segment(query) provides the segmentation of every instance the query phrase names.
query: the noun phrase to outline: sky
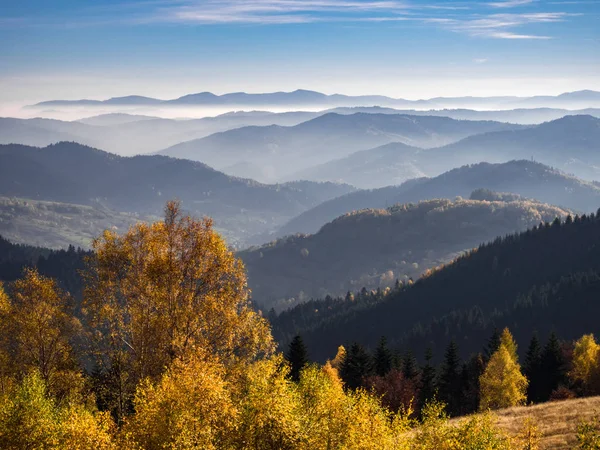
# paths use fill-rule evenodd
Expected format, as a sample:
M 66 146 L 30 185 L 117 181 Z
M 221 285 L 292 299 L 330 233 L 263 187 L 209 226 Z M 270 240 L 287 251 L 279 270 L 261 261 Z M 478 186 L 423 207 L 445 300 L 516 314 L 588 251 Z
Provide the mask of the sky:
M 53 99 L 100 99 L 131 94 L 165 98 L 206 91 L 217 93 L 289 91 L 301 88 L 329 93 L 378 94 L 411 99 L 445 96 L 527 95 L 552 94 L 583 89 L 600 90 L 600 0 L 498 0 L 482 1 L 364 0 L 10 0 L 0 2 L 0 104 L 24 104 Z

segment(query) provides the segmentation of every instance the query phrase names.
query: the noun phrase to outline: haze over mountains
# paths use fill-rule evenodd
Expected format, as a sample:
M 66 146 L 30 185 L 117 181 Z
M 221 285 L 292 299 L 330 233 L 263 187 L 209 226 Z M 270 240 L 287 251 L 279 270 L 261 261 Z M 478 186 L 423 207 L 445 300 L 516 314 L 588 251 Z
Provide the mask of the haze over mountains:
M 38 108 L 65 106 L 173 106 L 183 105 L 222 106 L 238 107 L 243 106 L 301 106 L 324 107 L 347 106 L 371 106 L 375 105 L 422 109 L 427 108 L 467 108 L 500 109 L 548 107 L 574 109 L 596 107 L 600 105 L 600 92 L 586 90 L 566 93 L 556 96 L 544 96 L 522 97 L 511 96 L 491 97 L 441 97 L 418 100 L 397 99 L 378 95 L 351 96 L 338 94 L 329 95 L 309 90 L 297 90 L 292 92 L 261 93 L 257 94 L 241 92 L 218 95 L 208 92 L 184 95 L 178 98 L 166 100 L 135 95 L 99 100 L 82 99 L 78 100 L 51 100 L 38 103 L 32 106 Z
M 233 245 L 249 236 L 266 232 L 301 212 L 326 200 L 354 190 L 346 185 L 307 182 L 285 185 L 264 185 L 251 180 L 230 177 L 201 163 L 158 156 L 121 157 L 75 143 L 61 143 L 43 148 L 19 145 L 0 145 L 0 193 L 4 196 L 88 205 L 101 205 L 119 212 L 137 213 L 140 217 L 161 215 L 166 199 L 179 198 L 187 210 L 199 216 L 211 216 Z
M 600 184 L 579 179 L 538 163 L 525 160 L 518 160 L 500 164 L 480 163 L 451 170 L 433 178 L 421 178 L 408 181 L 398 186 L 392 186 L 371 190 L 362 190 L 330 200 L 302 213 L 278 230 L 275 236 L 283 236 L 296 233 L 316 233 L 322 225 L 345 213 L 366 208 L 386 208 L 398 203 L 416 202 L 434 198 L 469 197 L 472 191 L 483 188 L 493 191 L 514 193 L 543 202 L 582 212 L 595 211 L 600 204 Z
M 494 131 L 519 129 L 523 126 L 487 121 L 459 121 L 443 117 L 359 113 L 348 115 L 329 113 L 292 127 L 271 126 L 267 127 L 246 127 L 215 134 L 208 137 L 179 144 L 158 153 L 164 155 L 201 161 L 222 170 L 238 163 L 250 163 L 262 169 L 260 173 L 243 174 L 264 181 L 274 180 L 289 177 L 296 171 L 348 155 L 353 152 L 393 142 L 424 148 L 436 147 L 458 141 L 468 136 Z

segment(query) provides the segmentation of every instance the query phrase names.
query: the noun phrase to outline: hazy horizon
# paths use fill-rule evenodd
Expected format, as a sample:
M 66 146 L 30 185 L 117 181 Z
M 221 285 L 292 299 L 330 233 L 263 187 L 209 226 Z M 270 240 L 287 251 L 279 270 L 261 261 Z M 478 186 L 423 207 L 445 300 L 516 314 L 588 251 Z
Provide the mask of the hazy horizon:
M 513 0 L 486 1 L 374 0 L 214 0 L 140 1 L 112 0 L 88 6 L 72 0 L 56 0 L 51 5 L 41 0 L 17 1 L 0 5 L 0 39 L 7 44 L 0 49 L 0 105 L 24 105 L 52 99 L 98 99 L 129 95 L 174 98 L 191 93 L 209 91 L 214 93 L 291 91 L 300 88 L 329 93 L 384 95 L 396 98 L 415 99 L 437 97 L 515 95 L 519 96 L 550 95 L 585 89 L 600 90 L 600 3 L 595 1 Z

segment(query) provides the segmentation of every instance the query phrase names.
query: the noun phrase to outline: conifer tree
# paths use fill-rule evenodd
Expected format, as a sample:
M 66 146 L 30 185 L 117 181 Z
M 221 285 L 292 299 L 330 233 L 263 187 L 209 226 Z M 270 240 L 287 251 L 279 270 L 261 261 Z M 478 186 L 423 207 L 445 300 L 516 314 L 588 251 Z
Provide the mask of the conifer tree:
M 419 374 L 417 362 L 412 352 L 409 349 L 404 355 L 402 359 L 402 370 L 403 376 L 407 379 L 411 380 L 415 380 Z
M 502 343 L 500 348 L 493 354 L 483 374 L 480 378 L 481 393 L 480 410 L 505 408 L 523 404 L 526 399 L 527 380 L 520 370 L 520 366 L 513 356 L 510 350 Z
M 542 370 L 542 348 L 536 333 L 534 333 L 531 340 L 525 357 L 524 370 L 525 375 L 529 381 L 529 384 L 527 390 L 527 401 L 536 403 L 542 401 L 541 392 L 541 384 L 543 375 Z
M 496 351 L 499 347 L 501 343 L 500 341 L 501 335 L 498 329 L 494 328 L 493 334 L 490 337 L 484 350 L 484 357 L 487 362 Z
M 348 350 L 341 366 L 340 375 L 346 386 L 350 389 L 354 390 L 362 386 L 364 378 L 368 376 L 372 373 L 373 365 L 371 357 L 364 347 L 357 343 L 353 343 Z
M 480 385 L 479 380 L 485 369 L 485 363 L 481 354 L 471 356 L 468 362 L 464 363 L 461 372 L 461 381 L 462 403 L 461 414 L 469 414 L 477 411 L 480 401 Z
M 500 336 L 500 345 L 504 345 L 516 362 L 518 362 L 517 345 L 514 339 L 512 334 L 508 328 L 504 328 Z
M 448 346 L 445 353 L 444 361 L 442 365 L 438 383 L 439 389 L 440 400 L 447 404 L 447 410 L 450 415 L 454 415 L 458 414 L 460 410 L 461 392 L 460 361 L 457 343 L 453 339 Z
M 546 344 L 542 353 L 542 368 L 543 376 L 541 380 L 540 393 L 541 401 L 548 401 L 553 391 L 557 389 L 564 381 L 565 377 L 565 364 L 560 343 L 555 333 L 552 332 Z
M 425 365 L 421 369 L 421 386 L 419 400 L 421 407 L 426 404 L 435 397 L 436 393 L 435 373 L 435 369 L 432 363 L 433 356 L 431 348 L 427 348 L 425 354 Z
M 300 335 L 296 335 L 290 343 L 286 358 L 290 365 L 290 370 L 289 374 L 291 379 L 297 383 L 300 379 L 300 374 L 302 370 L 308 363 L 308 356 L 306 347 Z
M 385 337 L 381 337 L 379 344 L 375 352 L 374 359 L 374 365 L 375 373 L 380 376 L 384 376 L 392 369 L 393 357 L 392 353 L 387 346 L 387 341 Z

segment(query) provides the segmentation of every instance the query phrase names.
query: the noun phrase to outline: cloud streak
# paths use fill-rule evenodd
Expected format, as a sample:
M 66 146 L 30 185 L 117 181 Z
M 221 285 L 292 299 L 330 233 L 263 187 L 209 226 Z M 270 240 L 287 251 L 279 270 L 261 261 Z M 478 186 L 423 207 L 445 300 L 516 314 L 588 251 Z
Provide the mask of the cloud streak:
M 116 6 L 118 10 L 112 11 L 106 6 L 89 8 L 83 11 L 98 13 L 88 21 L 82 19 L 73 22 L 73 26 L 103 25 L 112 23 L 148 25 L 163 23 L 198 25 L 288 25 L 314 23 L 334 23 L 349 22 L 376 23 L 409 21 L 475 37 L 494 39 L 532 40 L 551 39 L 551 36 L 528 33 L 525 27 L 535 24 L 564 22 L 570 14 L 562 12 L 497 13 L 489 8 L 510 8 L 536 3 L 538 0 L 505 0 L 486 3 L 462 2 L 426 3 L 415 0 L 143 0 Z M 15 26 L 16 21 L 0 19 L 0 26 Z M 56 20 L 62 27 L 69 26 L 68 21 Z
M 492 14 L 485 16 L 469 18 L 456 19 L 440 18 L 426 19 L 426 22 L 435 23 L 450 31 L 464 33 L 474 37 L 482 37 L 500 39 L 551 39 L 551 36 L 526 34 L 515 32 L 513 29 L 533 24 L 562 22 L 570 15 L 562 12 L 553 12 L 551 13 L 504 14 Z
M 538 0 L 503 0 L 505 1 L 492 2 L 488 4 L 491 6 L 497 8 L 511 8 L 528 5 L 532 3 L 534 3 Z

